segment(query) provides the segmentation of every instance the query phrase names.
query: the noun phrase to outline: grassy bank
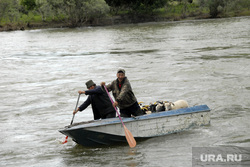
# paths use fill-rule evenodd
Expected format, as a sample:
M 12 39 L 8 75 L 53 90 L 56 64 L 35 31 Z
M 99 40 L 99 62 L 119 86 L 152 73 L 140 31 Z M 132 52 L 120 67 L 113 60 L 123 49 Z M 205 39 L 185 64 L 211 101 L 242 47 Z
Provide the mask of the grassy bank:
M 204 19 L 211 18 L 211 12 L 207 6 L 201 4 L 194 1 L 191 3 L 181 3 L 177 1 L 170 1 L 165 7 L 155 10 L 150 13 L 144 14 L 133 14 L 126 10 L 110 11 L 105 17 L 99 18 L 93 18 L 76 26 L 101 26 L 123 24 L 138 23 L 147 22 L 170 21 L 175 21 L 197 19 Z M 0 31 L 26 30 L 32 29 L 53 28 L 69 27 L 73 27 L 68 20 L 69 18 L 62 14 L 56 17 L 52 16 L 43 17 L 40 12 L 34 11 L 30 11 L 29 13 L 25 14 L 18 15 L 14 18 L 10 19 L 2 18 L 0 24 Z M 217 18 L 233 17 L 242 16 L 250 16 L 250 7 L 248 6 L 243 7 L 235 6 L 224 7 L 222 10 L 220 6 L 216 8 L 218 8 L 218 13 Z

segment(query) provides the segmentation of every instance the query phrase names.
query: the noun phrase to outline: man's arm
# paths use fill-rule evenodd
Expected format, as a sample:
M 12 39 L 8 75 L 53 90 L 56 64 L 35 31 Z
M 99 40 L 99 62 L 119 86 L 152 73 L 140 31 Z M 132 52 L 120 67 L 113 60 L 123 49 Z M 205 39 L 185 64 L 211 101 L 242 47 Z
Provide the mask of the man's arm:
M 90 96 L 89 96 L 85 102 L 79 107 L 78 106 L 77 110 L 75 110 L 74 109 L 73 114 L 76 114 L 78 111 L 82 111 L 86 109 L 91 103 Z

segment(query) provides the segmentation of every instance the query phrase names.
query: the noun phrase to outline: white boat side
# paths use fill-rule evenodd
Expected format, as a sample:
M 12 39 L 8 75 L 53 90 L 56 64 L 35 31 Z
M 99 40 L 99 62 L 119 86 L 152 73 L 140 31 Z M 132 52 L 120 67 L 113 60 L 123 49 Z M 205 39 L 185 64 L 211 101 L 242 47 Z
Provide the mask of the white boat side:
M 191 128 L 189 127 L 197 126 L 206 125 L 210 124 L 210 108 L 206 105 L 197 106 L 186 108 L 176 110 L 166 111 L 140 116 L 133 118 L 122 118 L 126 126 L 131 132 L 135 138 L 147 138 L 165 135 L 167 134 L 179 132 Z M 68 127 L 68 130 L 83 129 L 89 131 L 98 132 L 101 134 L 108 134 L 120 136 L 124 136 L 124 129 L 119 119 L 117 118 L 108 119 L 93 121 L 89 123 L 80 124 L 80 123 Z

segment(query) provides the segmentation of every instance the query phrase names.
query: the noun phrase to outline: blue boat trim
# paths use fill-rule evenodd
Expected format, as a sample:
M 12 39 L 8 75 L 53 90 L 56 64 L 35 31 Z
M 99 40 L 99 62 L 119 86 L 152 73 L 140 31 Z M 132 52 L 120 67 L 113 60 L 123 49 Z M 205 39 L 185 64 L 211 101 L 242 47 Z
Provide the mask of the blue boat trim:
M 205 112 L 210 111 L 210 108 L 206 105 L 199 105 L 201 106 L 196 106 L 192 107 L 179 109 L 175 110 L 166 111 L 155 113 L 150 114 L 141 116 L 135 117 L 135 119 L 140 119 L 140 120 L 153 118 L 157 118 L 165 116 L 174 116 L 178 115 L 194 113 L 199 112 Z

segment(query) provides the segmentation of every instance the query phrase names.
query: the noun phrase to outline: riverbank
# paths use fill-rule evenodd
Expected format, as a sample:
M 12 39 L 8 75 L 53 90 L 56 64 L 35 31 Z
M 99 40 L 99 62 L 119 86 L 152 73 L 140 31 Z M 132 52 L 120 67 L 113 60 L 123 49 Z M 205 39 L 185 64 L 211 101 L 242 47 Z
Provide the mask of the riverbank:
M 127 4 L 119 4 L 122 6 L 115 6 L 111 4 L 108 4 L 103 0 L 92 6 L 88 6 L 86 2 L 82 2 L 82 6 L 76 5 L 76 1 L 74 1 L 70 4 L 63 2 L 59 2 L 55 4 L 50 1 L 45 1 L 28 7 L 29 3 L 25 4 L 14 3 L 14 0 L 4 2 L 0 1 L 0 31 L 30 30 L 31 29 L 56 28 L 61 28 L 70 27 L 68 28 L 91 26 L 109 26 L 123 24 L 132 24 L 150 22 L 193 20 L 199 19 L 220 18 L 224 18 L 244 16 L 250 16 L 250 4 L 249 0 L 229 1 L 225 1 L 215 0 L 211 1 L 197 0 L 179 1 L 181 0 L 168 1 L 158 6 L 150 5 L 146 2 L 141 6 L 136 6 L 137 3 L 134 4 L 135 6 Z M 70 10 L 66 10 L 70 5 L 75 7 Z M 3 7 L 8 6 L 8 11 Z
M 190 20 L 209 19 L 211 18 L 209 14 L 208 13 L 204 13 L 194 14 L 193 13 L 189 15 L 165 16 L 138 16 L 122 15 L 103 18 L 99 19 L 95 19 L 87 22 L 79 26 L 80 27 L 93 26 L 93 27 L 98 26 L 108 26 L 124 24 L 132 24 L 141 23 L 152 22 L 175 21 Z M 29 30 L 34 29 L 56 28 L 71 28 L 71 26 L 66 22 L 47 21 L 44 21 L 40 22 L 30 22 L 26 24 L 24 23 L 9 23 L 4 25 L 0 25 L 0 32 L 3 31 Z M 247 13 L 235 15 L 234 17 L 249 16 L 250 16 L 250 12 L 245 12 Z M 221 16 L 220 16 L 216 18 L 226 18 Z M 226 16 L 229 17 L 231 16 Z

